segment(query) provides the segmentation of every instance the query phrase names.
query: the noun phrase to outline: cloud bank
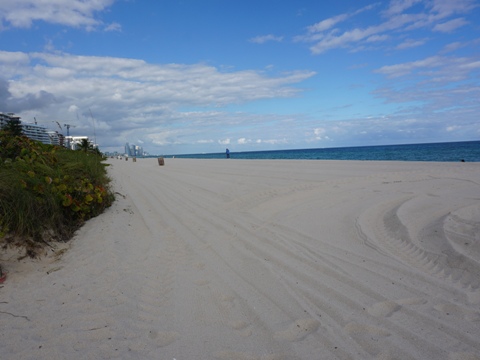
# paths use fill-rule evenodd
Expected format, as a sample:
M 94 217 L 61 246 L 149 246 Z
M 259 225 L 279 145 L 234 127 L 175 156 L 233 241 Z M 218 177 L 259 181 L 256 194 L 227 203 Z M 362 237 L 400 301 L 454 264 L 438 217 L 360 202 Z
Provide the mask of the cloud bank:
M 199 126 L 204 130 L 211 128 L 225 129 L 231 123 L 238 123 L 246 120 L 238 114 L 226 114 L 220 109 L 232 104 L 240 104 L 267 99 L 296 97 L 302 90 L 295 85 L 315 75 L 313 71 L 296 71 L 270 76 L 259 71 L 247 70 L 226 72 L 204 64 L 150 64 L 142 60 L 106 57 L 80 56 L 63 53 L 28 53 L 0 51 L 0 70 L 10 81 L 3 79 L 0 83 L 0 103 L 5 111 L 20 113 L 27 121 L 36 115 L 46 121 L 54 120 L 75 123 L 79 132 L 95 127 L 110 133 L 98 136 L 105 147 L 116 147 L 132 138 L 140 139 L 149 144 L 164 146 L 191 142 L 188 135 L 195 132 L 191 125 Z M 199 143 L 212 143 L 214 139 L 205 138 L 195 142 Z M 89 112 L 95 114 L 92 120 Z
M 39 21 L 72 27 L 80 27 L 88 30 L 92 30 L 102 25 L 102 23 L 96 16 L 99 12 L 103 11 L 114 3 L 115 0 L 70 0 L 66 1 L 50 0 L 2 0 L 0 3 L 0 27 L 30 28 L 34 22 Z M 107 25 L 110 29 L 113 25 Z
M 341 14 L 321 21 L 308 27 L 306 34 L 296 37 L 297 41 L 301 41 L 314 44 L 310 47 L 312 54 L 321 54 L 331 50 L 344 48 L 353 51 L 364 48 L 369 43 L 387 41 L 391 43 L 402 42 L 405 35 L 411 34 L 416 30 L 423 29 L 432 31 L 449 33 L 469 23 L 466 19 L 458 15 L 465 14 L 480 5 L 474 0 L 460 0 L 456 1 L 440 0 L 425 1 L 417 0 L 393 0 L 380 15 L 376 25 L 371 25 L 363 28 L 359 27 L 349 28 L 347 20 L 376 9 L 379 3 L 373 4 L 351 13 Z

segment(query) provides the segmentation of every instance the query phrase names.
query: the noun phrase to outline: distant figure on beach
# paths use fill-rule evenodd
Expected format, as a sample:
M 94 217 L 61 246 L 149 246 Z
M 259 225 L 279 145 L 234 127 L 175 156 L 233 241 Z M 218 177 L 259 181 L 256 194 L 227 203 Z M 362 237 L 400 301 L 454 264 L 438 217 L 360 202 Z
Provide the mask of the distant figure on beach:
M 228 148 L 226 150 L 226 158 L 230 158 L 230 152 Z

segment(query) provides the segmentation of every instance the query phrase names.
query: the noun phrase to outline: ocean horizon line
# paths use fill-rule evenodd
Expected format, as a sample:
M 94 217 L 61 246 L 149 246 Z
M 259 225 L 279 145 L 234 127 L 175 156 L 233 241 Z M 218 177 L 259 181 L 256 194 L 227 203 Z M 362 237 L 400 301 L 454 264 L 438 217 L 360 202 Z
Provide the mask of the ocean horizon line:
M 469 140 L 467 141 L 404 144 L 378 145 L 361 145 L 355 146 L 289 149 L 237 151 L 230 150 L 230 159 L 279 159 L 316 160 L 371 160 L 426 161 L 437 161 L 444 162 L 459 161 L 480 162 L 480 140 Z M 224 150 L 223 152 L 179 154 L 172 154 L 150 155 L 145 157 L 160 157 L 193 158 L 213 159 L 226 157 Z

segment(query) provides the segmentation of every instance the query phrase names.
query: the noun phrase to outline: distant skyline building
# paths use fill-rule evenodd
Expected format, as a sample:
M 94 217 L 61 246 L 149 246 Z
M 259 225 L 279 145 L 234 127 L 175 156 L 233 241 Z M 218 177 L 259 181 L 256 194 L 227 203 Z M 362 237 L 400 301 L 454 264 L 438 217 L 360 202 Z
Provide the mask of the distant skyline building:
M 144 156 L 144 154 L 143 147 L 132 144 L 131 146 L 128 142 L 125 145 L 125 154 L 126 156 L 135 157 L 140 157 Z
M 144 156 L 144 154 L 143 147 L 139 146 L 135 146 L 135 150 L 136 156 Z

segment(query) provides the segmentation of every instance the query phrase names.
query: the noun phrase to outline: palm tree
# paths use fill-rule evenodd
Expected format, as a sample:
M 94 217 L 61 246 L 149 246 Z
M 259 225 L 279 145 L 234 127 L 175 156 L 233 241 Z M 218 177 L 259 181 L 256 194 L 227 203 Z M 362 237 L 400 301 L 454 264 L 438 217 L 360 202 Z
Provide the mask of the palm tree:
M 88 140 L 89 139 L 82 139 L 79 145 L 78 146 L 78 150 L 80 150 L 86 152 L 91 151 L 93 150 L 93 146 L 91 144 Z
M 2 129 L 3 130 L 7 132 L 12 136 L 22 136 L 23 134 L 23 129 L 21 123 L 20 118 L 15 117 L 7 120 L 5 124 Z

